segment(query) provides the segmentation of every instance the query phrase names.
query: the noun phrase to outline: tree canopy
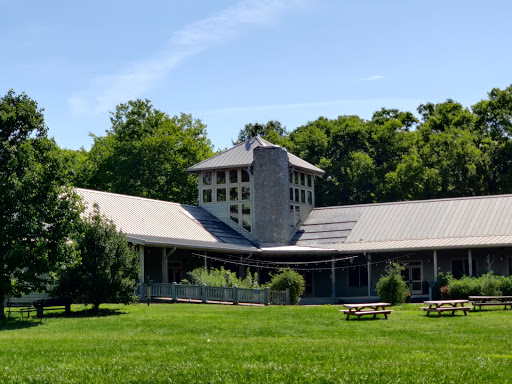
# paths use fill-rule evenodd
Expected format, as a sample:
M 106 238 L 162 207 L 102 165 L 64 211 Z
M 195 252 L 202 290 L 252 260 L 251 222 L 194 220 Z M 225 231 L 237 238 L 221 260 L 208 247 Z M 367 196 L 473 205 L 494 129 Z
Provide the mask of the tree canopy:
M 42 110 L 38 108 L 37 103 L 24 94 L 16 95 L 12 90 L 0 99 L 0 318 L 4 317 L 4 298 L 44 289 L 48 283 L 48 273 L 54 271 L 59 263 L 69 259 L 71 252 L 67 239 L 74 229 L 79 217 L 80 209 L 77 197 L 69 186 L 69 168 L 54 141 L 48 138 Z
M 66 155 L 73 160 L 75 171 L 75 186 L 184 203 L 197 203 L 197 177 L 186 172 L 188 167 L 213 155 L 212 146 L 206 135 L 206 126 L 200 121 L 187 114 L 172 117 L 154 108 L 149 100 L 135 100 L 117 106 L 115 112 L 111 113 L 111 127 L 106 132 L 105 136 L 93 136 L 94 143 L 90 151 L 76 151 Z

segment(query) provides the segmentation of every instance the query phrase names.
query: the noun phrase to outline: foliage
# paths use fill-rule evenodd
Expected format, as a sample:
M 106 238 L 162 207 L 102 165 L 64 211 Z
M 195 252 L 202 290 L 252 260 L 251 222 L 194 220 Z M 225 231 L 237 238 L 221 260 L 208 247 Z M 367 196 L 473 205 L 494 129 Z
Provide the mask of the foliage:
M 481 294 L 481 283 L 478 278 L 472 277 L 464 276 L 459 279 L 454 279 L 450 280 L 449 286 L 450 290 L 450 299 L 468 299 L 468 296 L 474 295 L 476 296 Z
M 255 123 L 246 124 L 244 128 L 239 132 L 237 140 L 232 143 L 235 144 L 239 144 L 250 139 L 254 137 L 260 137 L 274 144 L 284 146 L 287 144 L 287 140 L 289 133 L 286 129 L 286 127 L 283 127 L 279 121 L 275 121 L 271 120 L 265 124 Z
M 290 303 L 293 305 L 298 304 L 300 298 L 304 292 L 305 288 L 305 282 L 303 276 L 297 272 L 289 268 L 280 268 L 277 274 L 271 274 L 271 281 L 265 285 L 272 289 L 270 290 L 283 291 L 289 288 L 290 292 Z
M 237 277 L 236 273 L 226 269 L 223 266 L 218 269 L 211 267 L 209 270 L 199 267 L 188 273 L 189 279 L 185 280 L 182 280 L 182 283 L 186 283 L 194 285 L 205 285 L 215 287 L 229 287 L 248 288 L 250 289 L 259 287 L 258 280 L 258 274 L 256 273 L 252 274 L 248 267 L 246 271 L 246 277 L 243 279 Z
M 491 271 L 479 277 L 472 277 L 464 276 L 459 279 L 450 278 L 448 282 L 449 292 L 451 299 L 466 299 L 470 296 L 487 295 L 491 296 L 508 295 L 512 295 L 512 276 L 507 276 L 507 277 L 494 274 L 495 273 Z
M 213 155 L 212 146 L 206 135 L 206 126 L 199 120 L 193 119 L 191 115 L 183 114 L 171 117 L 153 107 L 149 100 L 141 101 L 140 99 L 116 106 L 115 112 L 111 114 L 111 127 L 103 137 L 93 136 L 94 144 L 84 160 L 82 151 L 74 156 L 76 165 L 74 182 L 76 186 L 112 192 L 172 201 L 188 204 L 197 202 L 197 177 L 186 172 L 187 168 Z
M 125 235 L 117 231 L 115 224 L 111 221 L 101 216 L 98 206 L 94 206 L 92 214 L 82 222 L 81 232 L 76 239 L 76 247 L 81 259 L 73 265 L 66 266 L 59 270 L 57 284 L 53 291 L 53 294 L 71 299 L 73 303 L 93 304 L 93 311 L 97 312 L 101 303 L 119 303 L 128 304 L 137 301 L 135 293 L 138 282 L 139 272 L 138 255 L 128 244 Z
M 44 289 L 49 282 L 48 273 L 54 271 L 58 264 L 72 256 L 71 249 L 66 241 L 72 231 L 79 217 L 80 209 L 78 198 L 68 185 L 70 176 L 63 157 L 54 141 L 47 137 L 47 128 L 44 122 L 43 110 L 38 108 L 37 103 L 24 94 L 17 95 L 11 89 L 4 97 L 0 98 L 0 318 L 4 317 L 4 298 Z
M 376 290 L 378 295 L 382 301 L 388 302 L 394 305 L 404 303 L 409 291 L 408 285 L 403 280 L 401 273 L 404 268 L 396 263 L 392 263 L 386 266 L 386 274 L 380 278 L 376 285 Z

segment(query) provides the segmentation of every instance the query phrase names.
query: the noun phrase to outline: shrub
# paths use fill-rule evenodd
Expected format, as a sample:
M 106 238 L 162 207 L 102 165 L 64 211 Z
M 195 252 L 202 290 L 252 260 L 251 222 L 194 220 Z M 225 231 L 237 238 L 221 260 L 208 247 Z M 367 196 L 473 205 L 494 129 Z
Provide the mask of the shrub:
M 271 290 L 283 291 L 289 288 L 290 292 L 290 302 L 294 305 L 298 303 L 300 298 L 303 293 L 305 289 L 305 284 L 303 276 L 297 272 L 289 268 L 281 268 L 276 275 L 271 275 L 272 279 L 267 285 Z
M 189 279 L 183 279 L 181 284 L 204 285 L 215 287 L 231 287 L 248 288 L 250 289 L 259 287 L 258 280 L 258 274 L 256 273 L 252 274 L 249 268 L 247 269 L 245 278 L 241 279 L 237 277 L 236 273 L 222 267 L 218 269 L 212 267 L 209 270 L 199 267 L 188 273 Z
M 492 271 L 482 276 L 479 280 L 481 284 L 481 295 L 488 296 L 497 296 L 502 295 L 502 291 L 500 289 L 501 281 L 503 276 L 496 276 Z
M 401 273 L 403 267 L 396 263 L 391 263 L 386 268 L 386 275 L 381 277 L 377 283 L 376 288 L 377 293 L 382 301 L 388 302 L 394 305 L 404 302 L 409 291 L 409 287 L 403 280 Z
M 450 299 L 468 299 L 468 296 L 477 296 L 481 294 L 481 283 L 479 279 L 472 277 L 464 276 L 459 279 L 454 279 L 450 280 L 449 284 L 450 290 Z
M 453 281 L 453 275 L 449 272 L 447 273 L 439 272 L 436 278 L 436 281 L 433 287 L 433 298 L 436 299 L 441 299 L 439 298 L 447 299 L 450 297 L 450 293 L 449 284 L 452 279 Z
M 502 292 L 502 294 L 508 296 L 512 295 L 512 276 L 507 276 L 509 277 L 502 277 L 500 280 L 500 284 L 499 288 Z

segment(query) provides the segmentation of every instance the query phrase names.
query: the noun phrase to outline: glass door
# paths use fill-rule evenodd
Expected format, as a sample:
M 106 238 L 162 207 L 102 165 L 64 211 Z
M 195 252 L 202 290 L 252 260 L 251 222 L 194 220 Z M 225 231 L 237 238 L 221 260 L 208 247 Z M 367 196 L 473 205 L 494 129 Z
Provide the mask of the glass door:
M 422 261 L 413 261 L 407 263 L 403 265 L 404 269 L 402 272 L 402 276 L 404 280 L 409 286 L 409 288 L 411 295 L 422 294 L 422 283 L 423 279 L 422 274 Z

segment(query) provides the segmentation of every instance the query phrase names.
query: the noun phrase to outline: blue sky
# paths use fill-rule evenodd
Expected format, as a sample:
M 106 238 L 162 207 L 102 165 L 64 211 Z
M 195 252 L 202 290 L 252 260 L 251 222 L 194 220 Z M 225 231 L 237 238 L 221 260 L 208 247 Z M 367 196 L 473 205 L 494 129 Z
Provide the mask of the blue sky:
M 18 93 L 25 92 L 45 109 L 46 122 L 59 145 L 68 148 L 90 147 L 92 140 L 89 134 L 101 135 L 110 127 L 109 114 L 117 104 L 136 98 L 150 99 L 155 107 L 171 115 L 188 112 L 208 125 L 208 136 L 216 148 L 228 148 L 246 123 L 278 120 L 290 130 L 322 116 L 333 118 L 354 113 L 366 119 L 383 106 L 414 112 L 419 103 L 445 101 L 448 97 L 469 106 L 484 98 L 493 87 L 504 88 L 512 83 L 512 34 L 510 26 L 512 1 L 420 1 L 248 0 L 145 1 L 12 1 L 0 0 L 0 38 L 2 45 L 0 65 L 0 91 L 3 96 L 11 87 Z

